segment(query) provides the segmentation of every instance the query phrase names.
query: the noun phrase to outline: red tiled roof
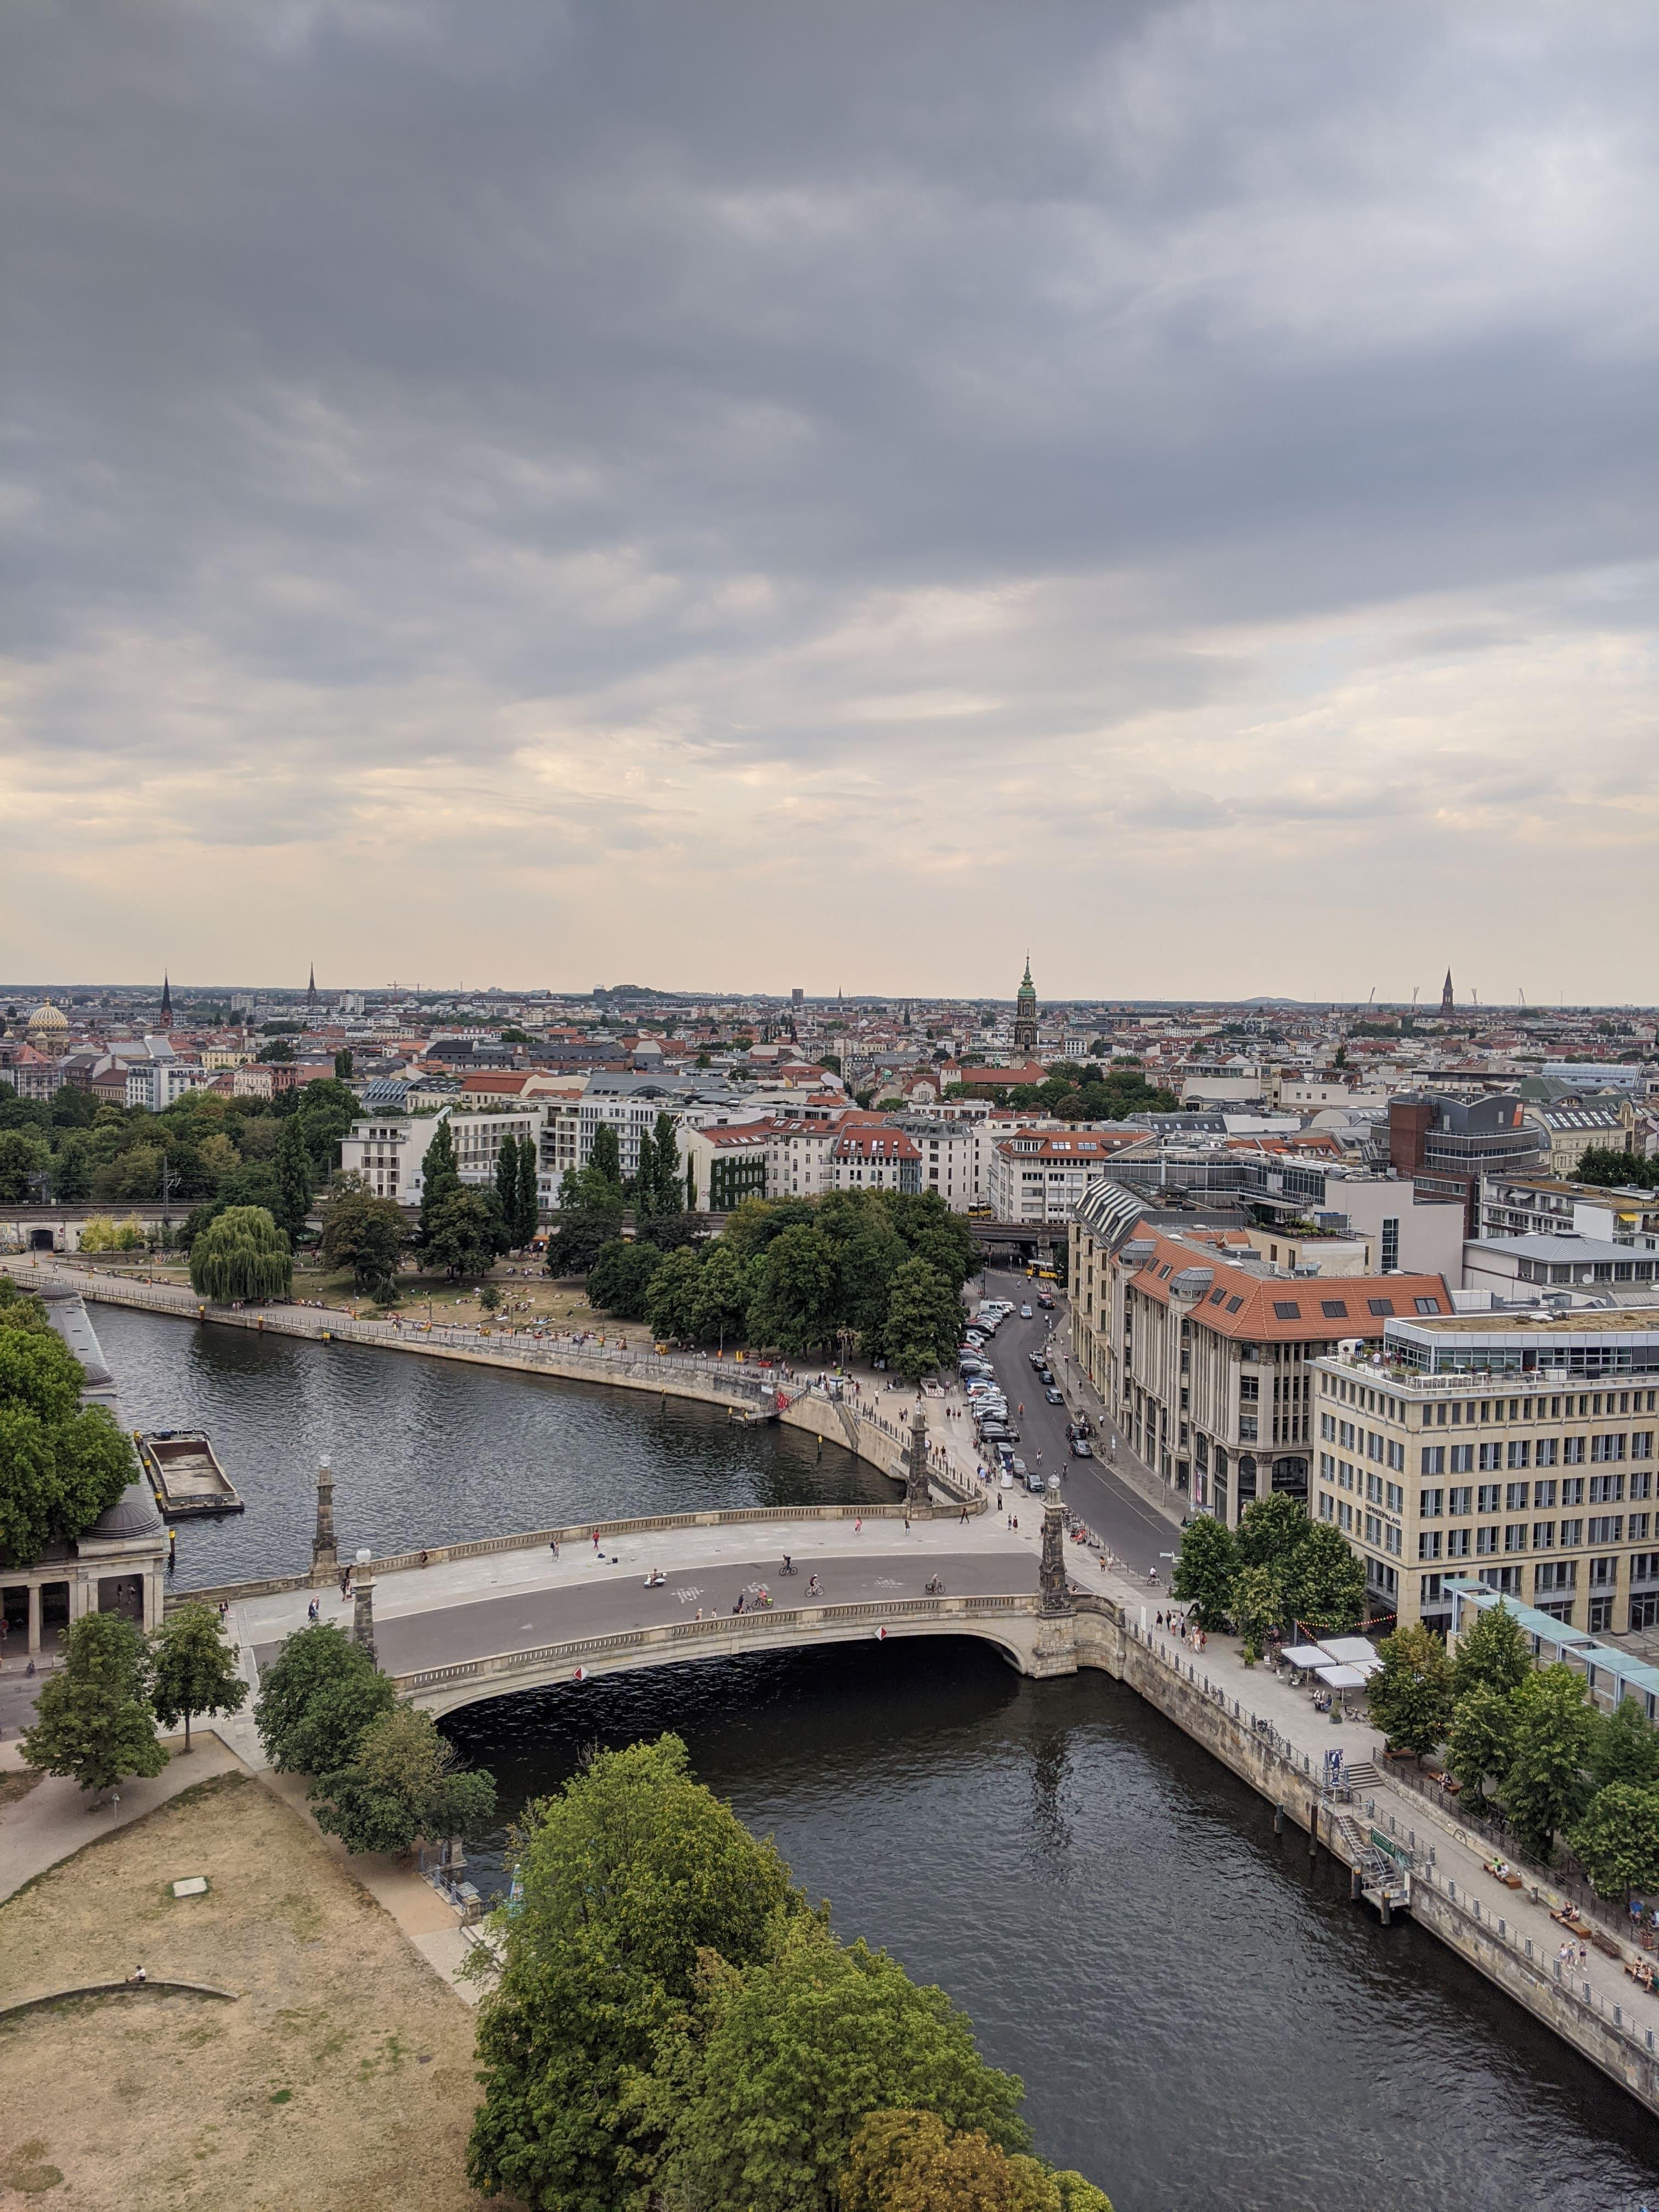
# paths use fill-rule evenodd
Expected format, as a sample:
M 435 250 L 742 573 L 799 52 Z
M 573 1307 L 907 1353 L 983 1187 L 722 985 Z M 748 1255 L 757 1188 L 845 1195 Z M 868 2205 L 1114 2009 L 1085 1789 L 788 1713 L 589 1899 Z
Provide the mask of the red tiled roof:
M 1419 1298 L 1434 1299 L 1433 1313 L 1449 1316 L 1454 1306 L 1443 1279 L 1440 1276 L 1395 1274 L 1370 1277 L 1265 1277 L 1231 1267 L 1217 1249 L 1212 1254 L 1150 1231 L 1157 1251 L 1133 1273 L 1134 1288 L 1162 1303 L 1168 1304 L 1168 1285 L 1185 1269 L 1210 1266 L 1214 1279 L 1191 1314 L 1194 1322 L 1226 1336 L 1263 1340 L 1334 1340 L 1348 1336 L 1381 1340 L 1389 1317 L 1417 1317 Z

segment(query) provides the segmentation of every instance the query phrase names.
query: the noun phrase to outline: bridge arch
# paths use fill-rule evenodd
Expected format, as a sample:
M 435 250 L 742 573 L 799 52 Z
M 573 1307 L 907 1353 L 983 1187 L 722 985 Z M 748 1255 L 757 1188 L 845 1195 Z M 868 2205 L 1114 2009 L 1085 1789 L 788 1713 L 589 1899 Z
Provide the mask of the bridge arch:
M 766 1611 L 624 1632 L 422 1669 L 392 1677 L 399 1698 L 439 1717 L 471 1705 L 535 1688 L 762 1651 L 795 1650 L 877 1638 L 968 1636 L 989 1644 L 1019 1674 L 1047 1672 L 1037 1656 L 1042 1606 L 1036 1593 L 1027 1595 L 919 1599 Z

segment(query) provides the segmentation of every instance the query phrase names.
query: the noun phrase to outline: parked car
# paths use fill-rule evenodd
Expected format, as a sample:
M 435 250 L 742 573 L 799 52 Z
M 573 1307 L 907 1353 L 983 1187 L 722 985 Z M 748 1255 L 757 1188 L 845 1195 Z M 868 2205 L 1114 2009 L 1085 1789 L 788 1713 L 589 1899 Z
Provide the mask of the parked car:
M 1025 1486 L 1029 1493 L 1039 1496 L 1044 1494 L 1046 1487 L 1045 1480 L 1039 1473 L 1033 1471 L 1028 1473 L 1025 1479 Z
M 1047 1388 L 1051 1388 L 1054 1382 L 1054 1377 L 1051 1369 L 1046 1362 L 1036 1370 L 1038 1380 Z
M 1095 1432 L 1092 1425 L 1086 1415 L 1080 1415 L 1067 1431 L 1069 1435 L 1079 1437 L 1091 1437 Z
M 1045 1389 L 1045 1401 L 1052 1405 L 1064 1404 L 1063 1392 L 1058 1388 L 1052 1385 Z
M 1091 1443 L 1086 1437 L 1075 1436 L 1071 1439 L 1070 1449 L 1073 1455 L 1080 1459 L 1092 1458 L 1094 1455 Z
M 1040 1349 L 1033 1349 L 1027 1354 L 1029 1364 L 1035 1370 L 1040 1369 L 1046 1364 L 1046 1354 Z
M 1023 1483 L 1026 1480 L 1030 1471 L 1023 1461 L 1016 1456 L 1010 1462 L 1010 1470 L 1017 1480 Z

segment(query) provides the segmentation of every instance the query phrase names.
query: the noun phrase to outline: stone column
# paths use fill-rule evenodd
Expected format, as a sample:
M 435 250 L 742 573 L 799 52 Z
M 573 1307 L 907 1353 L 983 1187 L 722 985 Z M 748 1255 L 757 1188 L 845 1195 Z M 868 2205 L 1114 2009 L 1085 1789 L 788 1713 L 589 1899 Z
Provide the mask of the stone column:
M 1073 1610 L 1069 1594 L 1065 1552 L 1065 1511 L 1057 1493 L 1050 1491 L 1045 1504 L 1040 1573 L 1042 1610 L 1045 1615 L 1068 1613 Z
M 312 1578 L 314 1583 L 332 1579 L 338 1568 L 333 1513 L 331 1464 L 326 1455 L 320 1461 L 317 1478 L 316 1524 L 313 1544 Z
M 38 1657 L 41 1648 L 41 1627 L 42 1605 L 41 1590 L 38 1582 L 31 1581 L 28 1586 L 27 1649 L 29 1657 Z
M 378 1666 L 374 1638 L 373 1610 L 373 1582 L 369 1567 L 366 1564 L 356 1570 L 353 1638 L 356 1644 L 363 1650 L 372 1663 Z
M 913 1412 L 906 1469 L 905 1509 L 912 1519 L 931 1519 L 933 1510 L 927 1467 L 928 1436 L 925 1410 L 919 1401 Z

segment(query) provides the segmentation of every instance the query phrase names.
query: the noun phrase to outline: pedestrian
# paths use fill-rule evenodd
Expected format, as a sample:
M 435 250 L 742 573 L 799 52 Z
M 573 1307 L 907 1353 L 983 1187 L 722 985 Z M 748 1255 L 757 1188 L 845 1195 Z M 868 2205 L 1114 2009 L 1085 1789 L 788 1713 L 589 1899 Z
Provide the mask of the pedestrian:
M 911 1525 L 910 1515 L 908 1505 L 904 1514 L 904 1527 L 906 1533 L 909 1532 Z
M 855 1520 L 854 1532 L 855 1535 L 861 1534 L 862 1528 L 862 1518 L 860 1515 Z
M 557 1537 L 550 1540 L 550 1549 L 553 1557 L 556 1559 L 559 1554 L 559 1546 Z

